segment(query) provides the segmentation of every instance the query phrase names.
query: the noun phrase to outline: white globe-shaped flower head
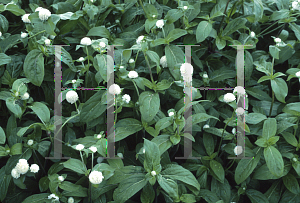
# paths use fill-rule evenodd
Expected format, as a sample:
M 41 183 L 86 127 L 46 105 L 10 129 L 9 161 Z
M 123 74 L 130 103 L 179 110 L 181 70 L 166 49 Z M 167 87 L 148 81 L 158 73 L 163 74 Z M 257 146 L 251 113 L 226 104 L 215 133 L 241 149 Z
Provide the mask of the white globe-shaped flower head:
M 296 1 L 292 2 L 292 9 L 295 10 L 300 10 L 299 1 L 297 1 L 299 2 Z
M 68 199 L 68 203 L 74 203 L 74 198 L 73 197 L 69 197 Z
M 193 70 L 193 66 L 189 63 L 183 63 L 180 68 L 181 76 L 182 76 L 184 81 L 189 82 L 191 82 L 192 78 Z
M 12 169 L 11 174 L 12 177 L 16 179 L 18 179 L 20 176 L 20 174 L 17 169 L 13 168 L 15 169 Z
M 28 172 L 29 168 L 29 165 L 26 159 L 20 159 L 15 168 L 20 174 L 24 174 Z
M 237 95 L 244 95 L 245 93 L 245 89 L 241 86 L 237 86 L 236 88 L 235 86 L 233 93 L 237 93 Z
M 280 38 L 276 38 L 275 37 L 274 42 L 279 43 L 282 41 Z
M 253 38 L 255 37 L 255 32 L 252 31 L 250 34 L 250 37 Z
M 76 92 L 72 90 L 70 91 L 68 91 L 66 95 L 66 100 L 70 103 L 72 104 L 76 102 L 78 99 L 79 98 L 77 92 Z
M 92 171 L 89 176 L 89 179 L 92 184 L 100 184 L 103 180 L 104 178 L 101 172 L 97 171 Z
M 30 140 L 29 139 L 27 143 L 30 147 L 32 145 L 34 141 L 31 139 Z
M 118 67 L 121 69 L 122 69 L 125 67 L 123 66 Z
M 85 60 L 84 57 L 80 57 L 78 60 L 81 62 L 83 62 Z
M 97 152 L 97 148 L 95 146 L 91 146 L 89 149 L 94 153 Z
M 51 40 L 49 39 L 47 39 L 44 41 L 45 45 L 50 45 L 51 44 Z
M 38 173 L 39 170 L 39 166 L 36 164 L 32 164 L 30 167 L 30 171 L 34 173 Z
M 90 38 L 88 37 L 84 37 L 83 39 L 82 37 L 80 44 L 83 45 L 88 46 L 92 44 L 92 42 Z
M 207 77 L 208 79 L 208 74 L 205 73 L 205 75 L 204 73 L 202 77 L 206 79 Z
M 110 86 L 109 91 L 110 94 L 120 94 L 121 93 L 121 89 L 119 85 L 115 84 L 114 84 Z
M 295 73 L 296 77 L 300 78 L 300 71 L 299 71 Z
M 232 134 L 235 135 L 236 133 L 236 128 L 233 128 L 232 130 Z
M 2 36 L 2 32 L 0 32 L 0 38 Z
M 128 77 L 132 79 L 137 78 L 138 77 L 138 73 L 135 71 L 131 71 L 128 73 Z
M 243 151 L 243 150 L 242 146 L 236 146 L 234 149 L 235 156 L 236 155 L 240 155 Z
M 30 19 L 28 18 L 30 14 L 24 14 L 22 17 L 22 21 L 25 23 L 31 23 Z
M 238 107 L 236 110 L 237 117 L 238 116 L 239 116 L 243 115 L 245 111 L 242 107 Z
M 224 101 L 227 103 L 229 103 L 235 100 L 236 99 L 234 94 L 230 93 L 228 93 L 224 95 Z
M 59 176 L 58 179 L 61 183 L 62 182 L 64 181 L 64 177 L 63 176 Z
M 105 42 L 100 42 L 99 44 L 101 48 L 105 48 L 106 46 Z
M 129 63 L 134 63 L 135 61 L 135 60 L 131 58 L 129 61 Z
M 15 92 L 15 96 L 19 96 L 19 92 Z
M 184 6 L 183 9 L 186 10 L 189 8 L 186 6 Z
M 156 23 L 156 27 L 161 28 L 163 28 L 164 24 L 164 21 L 162 20 L 158 20 Z
M 99 139 L 102 137 L 101 134 L 98 134 L 97 137 Z
M 160 66 L 161 64 L 163 68 L 166 68 L 168 66 L 167 61 L 167 57 L 165 55 L 161 57 L 160 62 Z
M 76 150 L 80 151 L 84 149 L 84 145 L 80 144 L 79 144 L 77 145 L 76 146 Z
M 43 9 L 45 8 L 39 10 L 39 18 L 43 21 L 49 20 L 47 19 L 51 16 L 51 12 L 47 9 Z
M 137 44 L 141 44 L 141 43 L 144 38 L 143 34 L 142 36 L 139 36 L 136 41 Z
M 55 201 L 59 201 L 59 197 L 54 194 L 52 194 L 48 196 L 48 199 L 54 199 Z
M 298 159 L 294 157 L 292 160 L 293 162 L 297 162 L 298 160 Z
M 128 104 L 129 103 L 131 99 L 130 95 L 126 94 L 122 96 L 122 100 L 126 103 Z
M 40 10 L 45 9 L 43 7 L 39 7 L 35 9 L 35 12 L 39 12 Z
M 174 115 L 174 112 L 169 112 L 168 116 L 169 114 L 169 118 L 170 117 Z
M 28 35 L 28 33 L 22 33 L 21 36 L 21 38 L 26 38 Z
M 206 129 L 211 127 L 207 124 L 206 123 L 203 127 L 203 129 Z
M 157 15 L 152 15 L 153 18 L 157 17 L 155 16 Z
M 121 153 L 117 153 L 117 156 L 121 158 L 123 158 L 123 154 Z
M 152 176 L 155 176 L 156 174 L 155 170 L 154 172 L 153 170 L 151 173 Z
M 142 152 L 143 152 L 144 155 L 145 153 L 145 149 L 144 147 Z
M 72 80 L 73 85 L 75 82 L 76 84 L 76 80 Z

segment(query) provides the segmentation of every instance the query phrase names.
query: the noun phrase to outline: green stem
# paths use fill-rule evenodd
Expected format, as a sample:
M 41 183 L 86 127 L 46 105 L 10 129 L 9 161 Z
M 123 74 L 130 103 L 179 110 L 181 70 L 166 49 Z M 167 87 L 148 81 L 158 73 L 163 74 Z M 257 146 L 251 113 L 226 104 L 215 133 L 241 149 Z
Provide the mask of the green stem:
M 86 49 L 88 61 L 88 66 L 85 77 L 85 88 L 89 87 L 88 86 L 88 80 L 89 66 L 89 58 L 88 49 L 86 45 Z M 88 99 L 86 98 L 87 96 L 86 97 L 87 91 L 84 92 L 85 97 L 85 101 Z
M 115 110 L 115 119 L 114 123 L 116 124 L 117 118 L 117 98 L 116 100 L 114 95 L 116 109 Z
M 264 34 L 265 35 L 266 35 L 284 26 L 284 24 L 280 26 L 275 28 L 275 29 L 272 30 Z M 261 35 L 261 34 L 260 33 L 260 35 Z
M 93 169 L 93 165 L 94 153 L 92 153 L 92 171 Z
M 68 121 L 75 117 L 79 115 L 80 114 L 77 114 L 73 116 L 68 119 L 67 120 L 60 128 L 56 134 L 55 133 L 54 139 L 56 137 L 58 133 L 65 125 Z
M 266 31 L 275 24 L 278 22 L 276 21 L 268 27 L 259 34 L 259 35 L 263 35 L 261 34 L 264 33 Z
M 143 5 L 141 0 L 139 0 L 140 4 L 141 5 L 144 12 L 146 16 L 147 19 L 148 17 L 147 13 Z
M 152 83 L 155 84 L 153 78 L 152 73 L 149 62 L 146 55 L 145 54 L 144 52 L 144 56 L 148 66 L 149 70 Z
M 29 39 L 36 36 L 37 35 L 47 31 L 45 30 L 40 32 L 39 32 L 28 38 Z
M 220 148 L 221 148 L 221 144 L 223 139 L 224 132 L 229 122 L 232 120 L 235 113 L 235 112 L 234 110 L 232 116 L 226 124 L 224 128 L 223 129 L 223 130 L 221 138 L 219 145 L 217 154 L 219 154 Z
M 132 80 L 133 83 L 136 89 L 138 96 L 139 98 L 139 92 L 134 80 Z
M 271 117 L 272 107 L 273 109 L 274 97 L 274 92 L 272 89 L 272 101 L 269 113 L 269 117 Z M 272 60 L 271 77 L 272 75 L 273 77 L 273 73 L 274 61 L 274 56 Z
M 83 163 L 84 165 L 83 155 L 82 157 L 82 152 L 80 150 L 80 152 L 81 159 Z
M 165 33 L 163 27 L 162 30 L 163 33 L 165 39 L 166 38 Z
M 235 160 L 233 159 L 231 164 L 228 168 L 227 167 L 225 171 L 229 170 L 232 166 L 234 164 Z

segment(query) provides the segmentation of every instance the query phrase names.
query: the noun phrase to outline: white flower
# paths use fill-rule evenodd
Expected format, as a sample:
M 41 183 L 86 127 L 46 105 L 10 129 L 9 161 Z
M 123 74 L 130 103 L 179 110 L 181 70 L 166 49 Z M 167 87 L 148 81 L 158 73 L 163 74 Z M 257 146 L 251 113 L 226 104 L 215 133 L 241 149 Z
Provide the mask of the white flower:
M 47 9 L 42 8 L 42 9 L 39 10 L 39 17 L 42 21 L 46 21 L 51 15 L 51 12 Z
M 224 101 L 227 103 L 231 102 L 235 100 L 235 98 L 234 94 L 230 93 L 228 93 L 224 95 Z
M 91 3 L 95 2 L 93 1 L 95 0 L 90 0 Z
M 82 37 L 80 44 L 88 46 L 92 44 L 91 39 L 88 37 L 84 37 L 83 39 Z
M 34 141 L 31 139 L 30 140 L 29 139 L 27 143 L 30 147 L 32 145 Z
M 234 149 L 235 156 L 236 155 L 240 155 L 242 152 L 243 151 L 242 146 L 236 146 Z
M 76 102 L 78 99 L 79 98 L 77 92 L 76 92 L 72 90 L 70 91 L 68 91 L 66 95 L 66 100 L 70 103 L 72 104 Z
M 76 84 L 76 80 L 72 80 L 73 85 L 75 82 Z
M 143 153 L 145 153 L 145 148 L 143 148 Z
M 19 92 L 15 92 L 15 96 L 19 96 Z
M 50 45 L 51 41 L 52 40 L 47 39 L 44 41 L 45 45 Z
M 84 57 L 80 57 L 78 60 L 81 62 L 85 61 L 84 60 Z
M 137 44 L 140 44 L 144 38 L 143 34 L 141 37 L 140 35 L 136 41 Z
M 114 84 L 110 86 L 109 91 L 110 94 L 120 94 L 121 92 L 120 86 L 116 84 Z
M 129 103 L 131 99 L 130 95 L 126 94 L 122 96 L 122 100 L 126 103 L 128 104 Z
M 26 38 L 28 35 L 28 33 L 22 33 L 21 36 L 21 38 Z
M 206 123 L 203 127 L 203 129 L 209 128 L 211 127 L 207 124 Z
M 73 197 L 69 197 L 68 199 L 68 203 L 74 203 L 74 198 Z
M 54 201 L 59 201 L 59 197 L 54 194 L 52 194 L 48 196 L 48 199 L 50 199 L 54 198 L 56 200 Z
M 59 176 L 58 179 L 61 183 L 62 182 L 64 181 L 64 177 L 63 176 Z
M 93 146 L 92 145 L 89 149 L 94 153 L 97 152 L 97 148 Z
M 0 38 L 2 36 L 2 32 L 0 32 Z
M 154 18 L 157 16 L 155 15 L 151 16 Z
M 184 81 L 190 82 L 192 78 L 193 70 L 193 66 L 189 63 L 183 63 L 180 68 L 181 76 L 182 76 Z
M 39 166 L 36 164 L 32 164 L 30 167 L 30 171 L 34 173 L 37 173 L 39 170 Z
M 253 38 L 255 37 L 255 32 L 252 31 L 250 34 L 250 37 Z
M 298 71 L 297 73 L 296 71 L 296 75 L 295 73 L 296 77 L 300 78 L 300 71 Z
M 298 159 L 294 157 L 292 160 L 294 161 L 292 162 L 297 162 L 298 160 Z
M 23 93 L 25 94 L 21 96 L 22 101 L 23 100 L 25 100 L 29 99 L 29 93 L 27 92 L 25 93 Z
M 237 86 L 236 88 L 235 86 L 233 93 L 237 92 L 238 95 L 244 95 L 245 93 L 245 89 L 243 87 L 239 86 Z
M 155 170 L 154 172 L 153 170 L 151 173 L 152 176 L 155 176 L 156 174 Z
M 128 77 L 132 79 L 137 78 L 138 77 L 138 73 L 135 71 L 131 71 L 128 73 Z
M 279 43 L 281 42 L 281 39 L 280 38 L 276 38 L 275 37 L 274 42 Z
M 167 67 L 168 66 L 167 63 L 167 59 L 165 55 L 161 57 L 160 62 L 160 66 L 161 64 L 163 68 Z
M 238 116 L 245 114 L 244 113 L 244 109 L 242 107 L 238 107 L 236 110 L 237 117 Z
M 172 116 L 174 115 L 174 112 L 171 112 L 168 114 L 170 118 Z
M 123 158 L 123 154 L 121 153 L 117 153 L 117 156 L 121 158 Z
M 162 20 L 158 20 L 156 23 L 156 27 L 161 28 L 163 28 L 164 24 L 164 21 Z
M 25 23 L 30 23 L 31 22 L 28 17 L 29 17 L 30 14 L 24 14 L 22 17 L 22 21 Z
M 104 177 L 103 176 L 101 172 L 97 171 L 92 171 L 89 176 L 89 179 L 92 184 L 100 184 L 102 181 Z
M 122 69 L 125 67 L 123 66 L 118 67 L 121 69 Z
M 186 6 L 184 6 L 183 9 L 186 10 L 189 8 Z
M 20 159 L 15 168 L 20 174 L 24 174 L 28 172 L 29 168 L 29 164 L 28 164 L 26 159 Z
M 134 59 L 130 59 L 129 62 L 130 63 L 134 63 L 136 61 Z
M 40 10 L 45 9 L 43 7 L 39 7 L 35 9 L 35 12 L 39 12 Z
M 98 134 L 97 137 L 99 140 L 101 138 L 101 134 Z
M 76 145 L 76 150 L 79 150 L 80 151 L 84 149 L 84 145 L 80 144 Z
M 100 44 L 100 47 L 105 48 L 106 46 L 107 45 L 103 42 L 100 42 L 99 46 Z
M 300 2 L 299 1 L 298 2 L 297 1 L 292 2 L 292 8 L 293 8 L 293 10 L 300 10 L 300 6 L 299 5 Z M 298 2 L 299 2 L 299 3 Z
M 104 159 L 103 157 L 98 157 L 97 159 L 97 163 L 101 163 Z
M 20 174 L 17 169 L 13 168 L 15 169 L 12 169 L 11 174 L 12 177 L 16 179 L 18 179 L 20 176 Z
M 208 78 L 208 76 L 205 72 L 205 74 L 203 74 L 203 78 Z
M 233 128 L 232 130 L 232 134 L 235 135 L 236 133 L 236 128 Z

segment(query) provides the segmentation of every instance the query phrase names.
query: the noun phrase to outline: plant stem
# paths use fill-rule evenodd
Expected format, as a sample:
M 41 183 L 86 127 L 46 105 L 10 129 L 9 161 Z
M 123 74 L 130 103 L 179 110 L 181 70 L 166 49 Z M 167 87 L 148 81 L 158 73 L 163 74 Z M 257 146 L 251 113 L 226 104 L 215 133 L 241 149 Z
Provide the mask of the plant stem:
M 223 129 L 222 135 L 221 138 L 218 149 L 217 153 L 218 155 L 221 147 L 221 144 L 222 142 L 225 129 L 230 121 L 233 119 L 233 116 L 235 112 L 234 110 L 232 116 L 226 124 L 224 128 Z
M 234 164 L 235 160 L 233 159 L 231 164 L 228 168 L 227 167 L 225 171 L 229 170 L 229 167 L 230 169 L 233 164 Z
M 139 98 L 139 92 L 134 80 L 132 80 L 133 83 L 137 91 L 138 96 Z
M 140 4 L 141 5 L 146 17 L 147 19 L 148 17 L 147 12 L 146 11 L 141 1 L 142 0 L 139 0 Z
M 32 37 L 36 37 L 35 36 L 44 32 L 46 32 L 46 30 L 39 32 L 28 38 L 29 39 L 31 39 Z
M 266 31 L 275 24 L 278 22 L 276 20 L 274 23 L 269 26 L 269 27 L 262 31 L 259 35 L 263 35 L 261 34 L 264 33 Z
M 148 66 L 150 74 L 151 79 L 153 84 L 155 84 L 153 78 L 152 73 L 149 62 L 146 55 L 145 54 L 144 52 L 144 56 Z
M 81 159 L 83 163 L 84 165 L 83 155 L 82 157 L 82 152 L 80 150 L 80 152 Z
M 272 90 L 272 101 L 269 113 L 269 117 L 271 117 L 272 107 L 273 109 L 274 97 L 274 91 Z M 271 77 L 272 75 L 273 77 L 273 73 L 274 61 L 274 56 L 272 60 Z M 272 88 L 272 86 L 270 87 Z
M 43 166 L 42 165 L 42 164 L 39 159 L 34 149 L 33 148 L 33 152 L 38 162 L 42 169 L 44 174 L 47 175 L 47 174 Z
M 93 165 L 94 153 L 92 153 L 92 171 L 93 169 Z
M 114 96 L 116 109 L 115 112 L 115 119 L 114 123 L 116 124 L 117 118 L 117 101 L 115 97 L 115 94 Z
M 166 38 L 165 33 L 163 27 L 162 30 L 163 33 L 165 39 Z
M 54 138 L 56 137 L 58 133 L 64 126 L 68 121 L 75 117 L 79 115 L 80 114 L 77 114 L 71 117 L 63 124 L 55 135 Z
M 266 35 L 284 26 L 284 24 L 280 26 L 275 28 L 272 30 L 264 34 L 265 35 Z
M 89 58 L 88 49 L 86 45 L 86 49 L 88 61 L 88 66 L 85 77 L 85 89 L 88 85 L 88 80 L 89 66 Z M 86 99 L 87 95 L 86 97 L 87 91 L 84 92 L 85 101 L 87 101 L 87 97 Z

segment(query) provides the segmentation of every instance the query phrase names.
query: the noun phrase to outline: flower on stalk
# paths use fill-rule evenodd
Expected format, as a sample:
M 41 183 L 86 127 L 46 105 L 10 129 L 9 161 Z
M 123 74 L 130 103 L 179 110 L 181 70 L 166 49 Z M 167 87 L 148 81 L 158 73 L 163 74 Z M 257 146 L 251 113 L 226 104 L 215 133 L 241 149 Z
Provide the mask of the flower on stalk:
M 250 37 L 253 38 L 255 37 L 255 32 L 252 31 L 250 34 Z
M 135 71 L 131 71 L 128 73 L 128 77 L 132 79 L 137 78 L 138 77 L 138 73 Z
M 114 84 L 110 86 L 109 91 L 110 94 L 120 94 L 121 93 L 121 89 L 119 85 L 115 84 Z
M 206 123 L 203 127 L 203 129 L 209 128 L 211 127 L 207 124 Z
M 89 148 L 92 152 L 93 153 L 97 152 L 97 148 L 94 146 L 92 146 Z
M 121 69 L 122 69 L 125 67 L 123 66 L 118 67 Z
M 79 98 L 77 92 L 76 92 L 72 90 L 70 91 L 68 91 L 66 95 L 66 100 L 70 103 L 72 104 L 76 102 L 78 99 Z
M 19 161 L 16 166 L 15 168 L 20 174 L 24 174 L 28 172 L 29 169 L 29 165 L 26 159 L 19 159 Z
M 297 73 L 296 71 L 296 75 L 295 73 L 296 77 L 300 78 L 300 71 L 298 71 Z
M 19 96 L 19 92 L 15 92 L 15 96 Z
M 242 146 L 236 146 L 234 149 L 235 156 L 236 155 L 240 155 L 242 152 L 243 151 Z
M 131 99 L 130 95 L 126 94 L 122 96 L 122 100 L 126 103 L 128 104 L 129 103 Z
M 73 197 L 69 197 L 68 199 L 68 203 L 74 203 L 74 198 Z
M 129 63 L 134 63 L 135 61 L 135 60 L 131 58 L 129 61 Z
M 59 176 L 58 179 L 61 183 L 62 182 L 64 181 L 64 177 L 63 176 Z
M 280 43 L 282 40 L 279 38 L 275 38 L 274 41 L 276 43 Z
M 174 112 L 171 112 L 168 114 L 170 118 L 172 116 L 174 115 Z
M 28 35 L 28 33 L 21 33 L 21 38 L 26 38 Z
M 92 44 L 92 42 L 90 38 L 88 37 L 84 37 L 83 39 L 82 37 L 80 44 L 83 45 L 88 46 Z
M 142 152 L 143 152 L 144 155 L 145 153 L 145 149 L 144 147 Z
M 234 94 L 230 93 L 228 93 L 224 95 L 224 101 L 227 103 L 229 103 L 235 100 L 236 99 Z
M 98 134 L 97 137 L 99 139 L 102 137 L 101 134 Z
M 75 82 L 76 84 L 76 80 L 72 80 L 73 85 Z
M 50 39 L 47 39 L 43 42 L 45 42 L 45 45 L 50 45 L 51 41 Z
M 76 146 L 76 150 L 80 151 L 84 149 L 84 145 L 80 144 L 79 144 L 77 145 Z
M 32 145 L 34 141 L 31 139 L 30 140 L 29 139 L 27 143 L 30 147 Z
M 297 162 L 298 160 L 298 159 L 294 157 L 292 160 L 293 162 Z
M 57 36 L 51 35 L 50 35 L 50 39 L 54 40 L 53 39 Z
M 25 23 L 31 23 L 30 19 L 28 18 L 30 14 L 24 14 L 22 17 L 22 21 Z
M 136 41 L 137 44 L 141 44 L 141 43 L 144 38 L 144 36 L 142 34 L 141 37 L 140 35 Z
M 12 168 L 11 175 L 12 177 L 16 179 L 18 179 L 20 176 L 20 174 L 16 168 L 14 168 L 13 170 Z
M 39 170 L 39 166 L 36 164 L 32 164 L 30 167 L 30 171 L 34 173 L 38 173 Z
M 182 76 L 184 81 L 190 82 L 192 78 L 193 70 L 193 66 L 189 63 L 183 63 L 180 68 L 181 76 Z
M 59 197 L 54 194 L 52 194 L 48 196 L 48 199 L 50 199 L 54 198 L 56 200 L 54 201 L 59 201 Z
M 232 134 L 235 135 L 236 133 L 236 128 L 233 128 L 232 130 Z
M 0 32 L 0 38 L 2 36 L 2 32 Z
M 97 171 L 92 171 L 89 176 L 89 179 L 92 184 L 100 184 L 104 178 L 101 172 Z
M 99 44 L 101 48 L 105 48 L 106 46 L 105 42 L 100 42 Z
M 167 61 L 167 59 L 165 55 L 161 57 L 160 62 L 160 66 L 161 64 L 163 68 L 166 68 L 168 66 Z
M 154 172 L 153 170 L 151 173 L 152 176 L 155 176 L 156 174 L 155 170 Z
M 237 93 L 239 95 L 244 95 L 245 93 L 245 89 L 243 87 L 239 86 L 237 86 L 236 88 L 235 86 L 233 93 Z
M 202 77 L 206 79 L 207 77 L 208 79 L 208 74 L 205 73 L 205 75 L 204 73 Z
M 300 10 L 300 6 L 299 5 L 300 1 L 298 0 L 298 2 L 296 1 L 292 2 L 292 10 Z
M 43 21 L 49 20 L 48 19 L 51 15 L 51 13 L 48 9 L 42 8 L 38 10 L 39 14 L 39 18 Z M 37 12 L 38 7 L 36 10 Z
M 158 20 L 156 23 L 156 27 L 161 28 L 163 28 L 164 24 L 164 21 L 162 20 Z
M 78 60 L 80 61 L 78 62 L 83 62 L 85 60 L 84 57 L 80 57 Z
M 23 100 L 25 100 L 29 99 L 29 93 L 27 92 L 25 93 L 21 96 L 22 101 Z
M 186 10 L 188 9 L 188 6 L 184 6 L 183 9 Z

